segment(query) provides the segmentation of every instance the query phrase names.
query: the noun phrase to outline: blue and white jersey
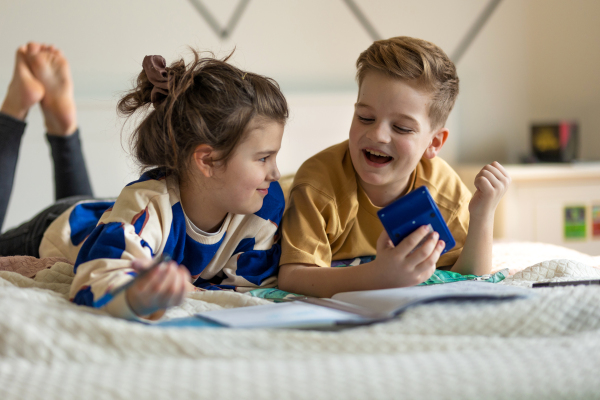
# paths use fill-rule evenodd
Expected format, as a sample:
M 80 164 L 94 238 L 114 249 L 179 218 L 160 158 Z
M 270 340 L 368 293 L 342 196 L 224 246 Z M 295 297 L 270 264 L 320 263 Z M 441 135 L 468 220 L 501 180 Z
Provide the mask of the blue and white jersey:
M 180 202 L 179 184 L 176 178 L 161 176 L 151 171 L 124 188 L 115 202 L 84 201 L 73 206 L 53 222 L 46 231 L 40 247 L 40 257 L 64 257 L 74 264 L 75 277 L 71 287 L 70 298 L 77 304 L 105 308 L 111 315 L 131 319 L 136 317 L 126 303 L 124 291 L 113 299 L 109 293 L 130 281 L 136 274 L 131 267 L 131 260 L 143 258 L 149 259 L 163 253 L 169 254 L 172 259 L 189 270 L 195 286 L 205 289 L 227 289 L 239 291 L 246 291 L 261 287 L 276 287 L 280 248 L 277 235 L 285 204 L 281 186 L 276 182 L 272 183 L 259 211 L 250 215 L 227 214 L 220 231 L 213 235 L 205 235 L 197 231 L 186 216 Z

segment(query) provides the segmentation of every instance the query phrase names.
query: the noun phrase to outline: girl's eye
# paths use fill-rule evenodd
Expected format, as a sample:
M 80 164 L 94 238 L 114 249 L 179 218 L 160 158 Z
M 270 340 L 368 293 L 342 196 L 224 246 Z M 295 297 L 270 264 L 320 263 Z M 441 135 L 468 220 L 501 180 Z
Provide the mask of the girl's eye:
M 360 121 L 364 123 L 374 122 L 373 121 L 375 120 L 371 118 L 360 117 L 362 116 L 357 116 L 359 120 Z
M 266 159 L 269 157 L 267 156 L 268 157 L 264 157 L 258 160 L 261 162 L 266 162 Z

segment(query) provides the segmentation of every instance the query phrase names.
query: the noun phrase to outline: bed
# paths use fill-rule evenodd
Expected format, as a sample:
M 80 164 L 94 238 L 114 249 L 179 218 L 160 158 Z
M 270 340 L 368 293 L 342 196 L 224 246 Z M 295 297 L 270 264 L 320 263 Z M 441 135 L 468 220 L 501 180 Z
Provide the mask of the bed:
M 41 260 L 46 263 L 33 271 L 5 264 L 0 273 L 0 399 L 150 399 L 154 398 L 283 399 L 582 399 L 600 398 L 600 286 L 570 286 L 536 290 L 536 297 L 505 302 L 435 303 L 412 308 L 391 322 L 335 332 L 300 330 L 240 330 L 221 328 L 165 328 L 114 319 L 97 310 L 73 305 L 66 297 L 72 277 L 71 266 L 59 260 Z M 493 249 L 494 271 L 509 268 L 510 276 L 499 284 L 530 286 L 532 282 L 578 278 L 600 278 L 600 259 L 561 247 L 538 243 L 495 243 Z M 265 304 L 267 300 L 230 292 L 192 292 L 181 306 L 169 310 L 165 318 L 183 317 L 205 310 Z

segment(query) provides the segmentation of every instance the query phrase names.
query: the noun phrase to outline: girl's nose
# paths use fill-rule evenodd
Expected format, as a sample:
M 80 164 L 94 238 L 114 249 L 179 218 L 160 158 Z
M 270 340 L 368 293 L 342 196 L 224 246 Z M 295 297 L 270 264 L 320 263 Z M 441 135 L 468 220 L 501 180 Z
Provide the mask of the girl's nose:
M 270 173 L 269 180 L 272 181 L 277 181 L 280 179 L 281 175 L 276 163 Z

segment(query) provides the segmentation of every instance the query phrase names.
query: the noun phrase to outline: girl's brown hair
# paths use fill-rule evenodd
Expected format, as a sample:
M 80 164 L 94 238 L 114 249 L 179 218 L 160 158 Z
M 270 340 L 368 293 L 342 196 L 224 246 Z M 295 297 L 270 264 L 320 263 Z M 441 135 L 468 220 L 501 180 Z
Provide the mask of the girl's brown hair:
M 284 124 L 288 117 L 287 103 L 277 83 L 272 79 L 238 69 L 227 62 L 231 55 L 221 60 L 210 57 L 203 57 L 193 50 L 194 60 L 186 65 L 182 58 L 166 68 L 169 84 L 168 95 L 147 114 L 133 132 L 131 139 L 132 151 L 142 170 L 157 167 L 180 177 L 187 168 L 196 147 L 201 144 L 206 144 L 222 154 L 221 160 L 226 162 L 243 138 L 246 127 L 253 118 L 258 116 Z M 128 117 L 141 109 L 150 110 L 152 85 L 143 69 L 137 78 L 137 86 L 118 101 L 117 109 L 120 115 Z
M 377 71 L 393 78 L 408 81 L 415 81 L 432 95 L 432 100 L 429 110 L 429 116 L 432 129 L 438 128 L 444 125 L 452 109 L 459 91 L 459 80 L 454 63 L 449 58 L 441 48 L 425 40 L 402 36 L 383 40 L 375 41 L 368 49 L 361 53 L 356 63 L 357 69 L 357 78 L 360 87 L 364 78 L 369 71 Z

